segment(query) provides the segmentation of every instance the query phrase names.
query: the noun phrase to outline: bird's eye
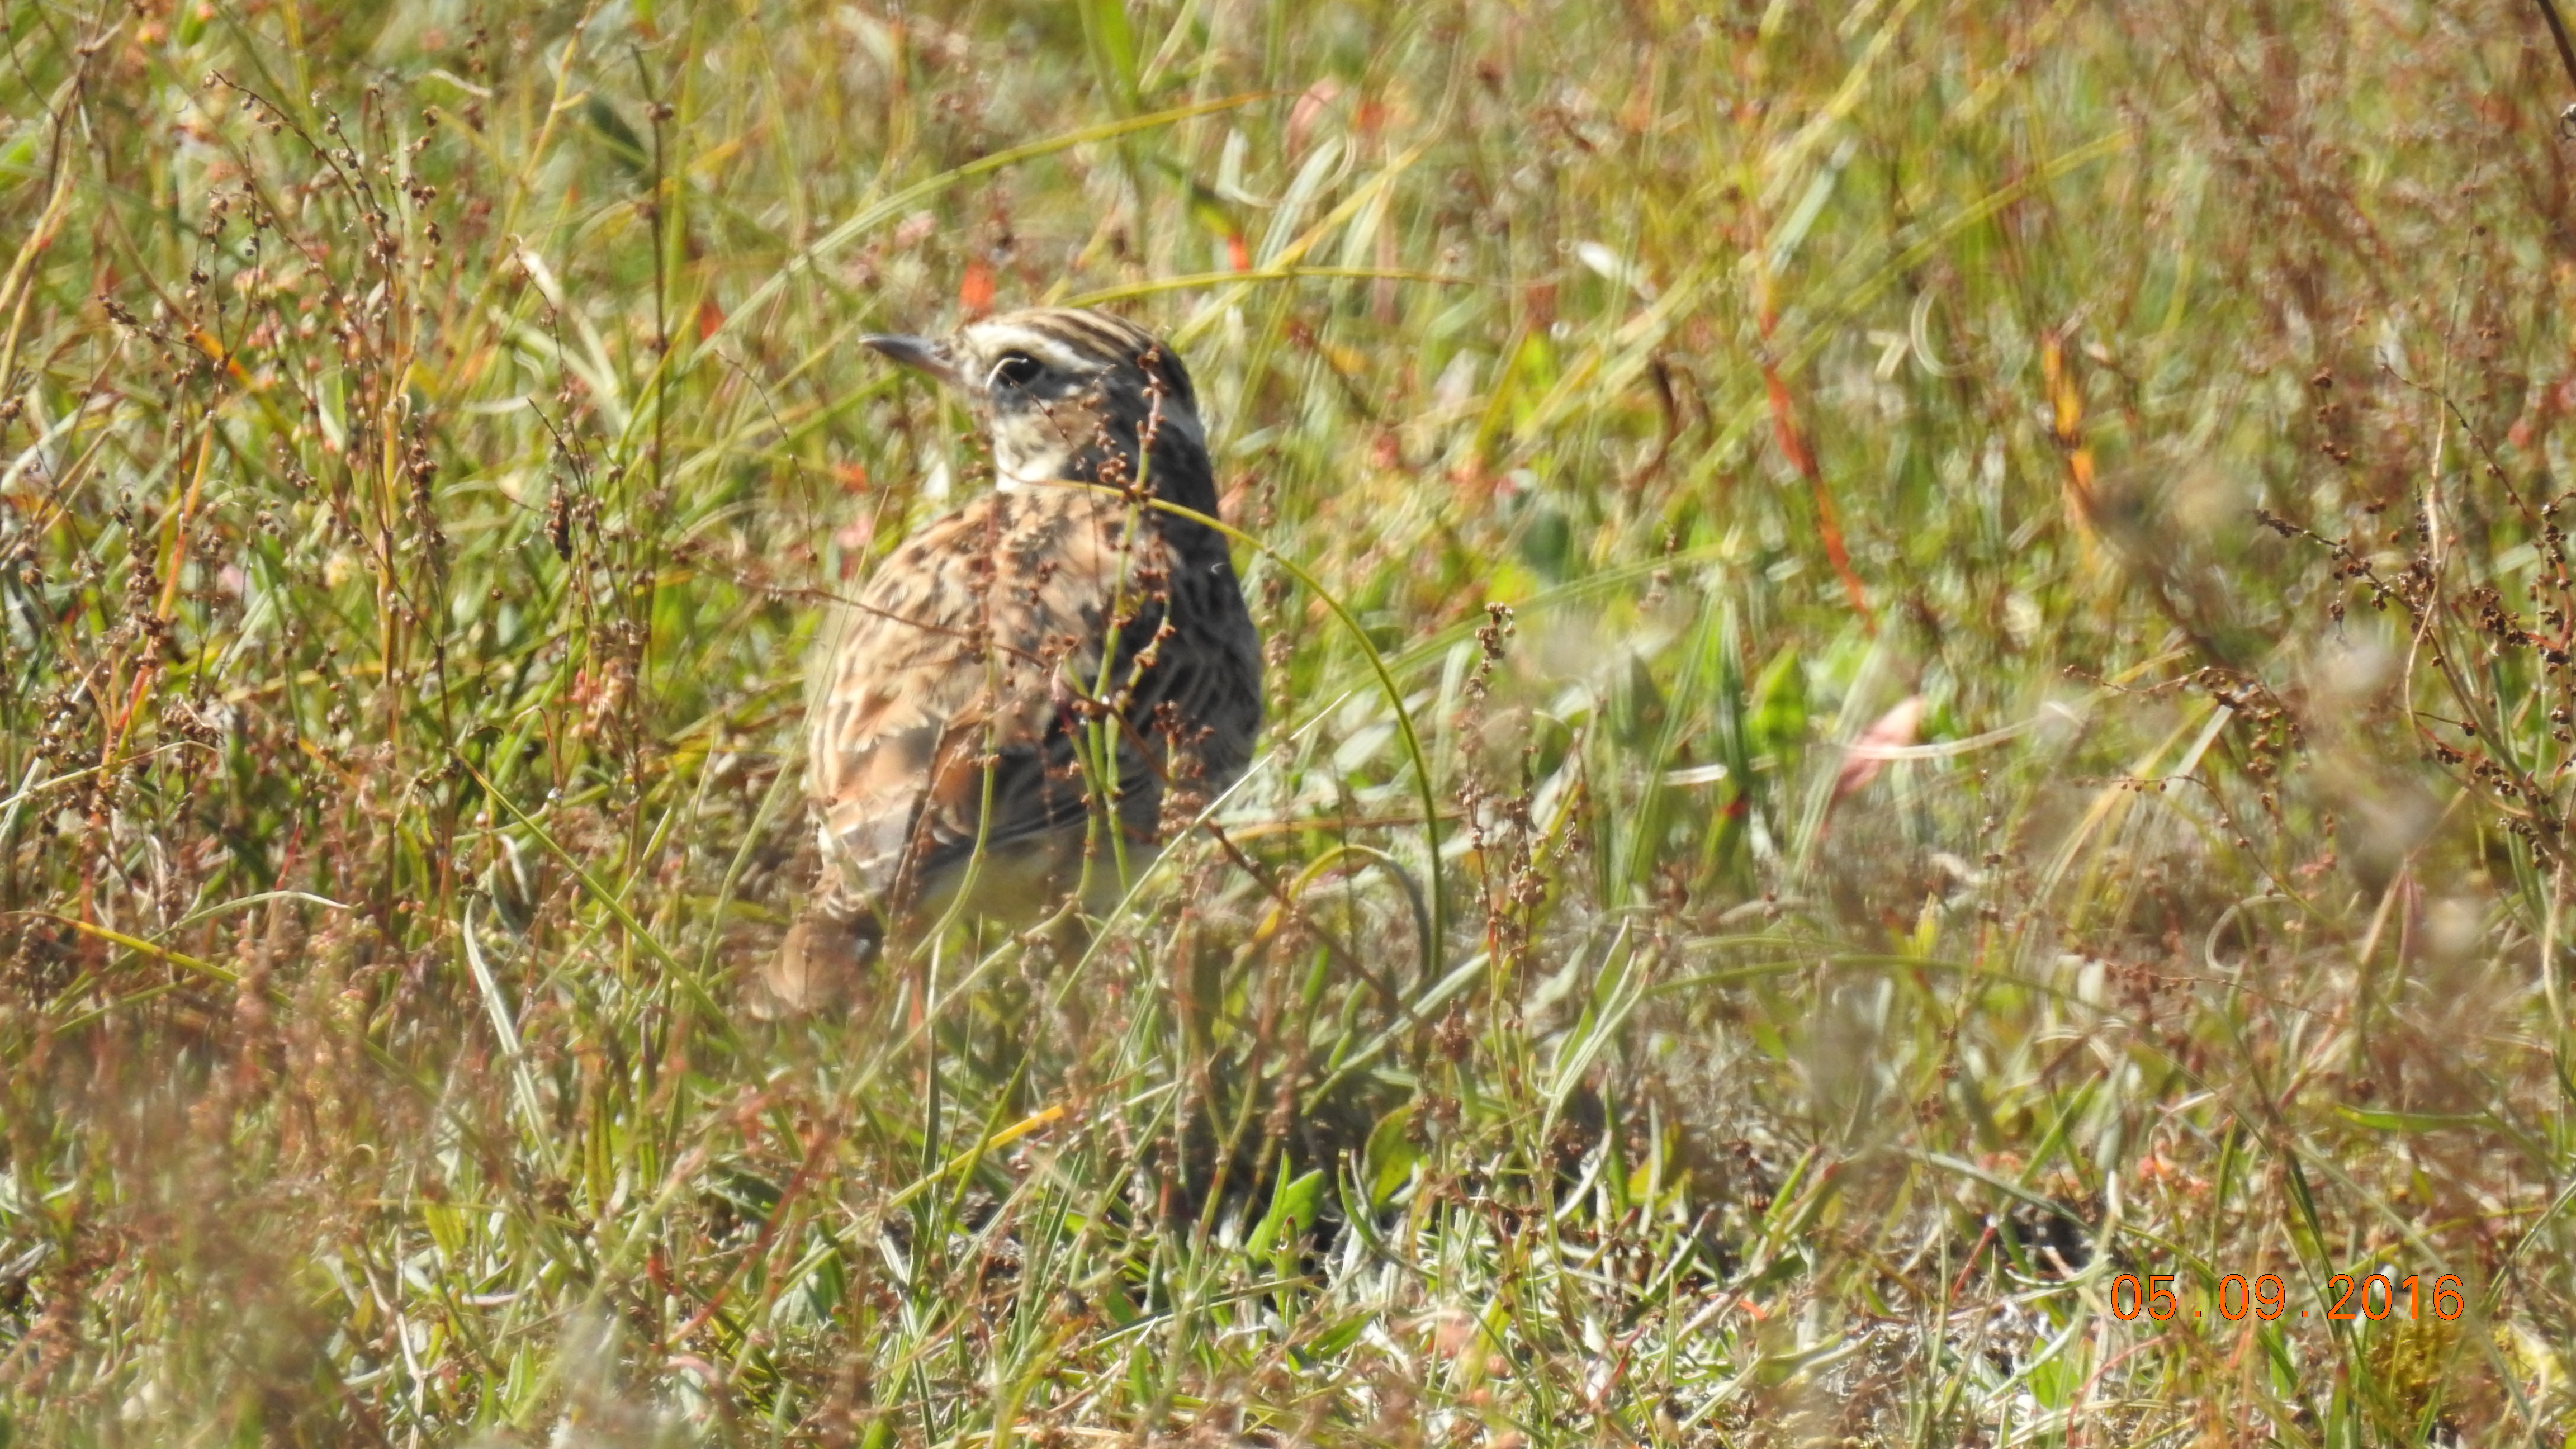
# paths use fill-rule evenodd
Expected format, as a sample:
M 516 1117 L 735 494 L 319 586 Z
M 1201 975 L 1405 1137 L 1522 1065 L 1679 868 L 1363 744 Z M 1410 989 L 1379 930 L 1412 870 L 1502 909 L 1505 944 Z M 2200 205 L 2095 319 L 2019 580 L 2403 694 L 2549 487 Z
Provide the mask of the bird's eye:
M 1019 387 L 1026 386 L 1040 375 L 1042 367 L 1035 359 L 1023 353 L 1012 352 L 1005 354 L 996 361 L 988 378 L 988 390 L 1004 386 Z

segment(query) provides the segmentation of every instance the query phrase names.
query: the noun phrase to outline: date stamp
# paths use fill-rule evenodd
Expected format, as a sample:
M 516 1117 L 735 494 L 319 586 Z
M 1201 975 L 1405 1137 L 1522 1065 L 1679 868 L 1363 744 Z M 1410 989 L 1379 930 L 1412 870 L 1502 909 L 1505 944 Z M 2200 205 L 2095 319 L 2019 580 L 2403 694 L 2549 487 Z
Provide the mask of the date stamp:
M 2179 1275 L 2171 1273 L 2139 1274 L 2123 1273 L 2111 1279 L 2111 1310 L 2123 1321 L 2219 1318 L 2237 1322 L 2249 1317 L 2265 1322 L 2308 1319 L 2381 1321 L 2389 1318 L 2458 1320 L 2466 1308 L 2461 1277 L 2452 1273 L 2425 1280 L 2421 1275 L 2333 1274 L 2311 1308 L 2292 1303 L 2289 1286 L 2278 1274 L 2264 1273 L 2251 1279 L 2232 1273 L 2218 1279 L 2207 1299 L 2193 1304 L 2171 1286 Z

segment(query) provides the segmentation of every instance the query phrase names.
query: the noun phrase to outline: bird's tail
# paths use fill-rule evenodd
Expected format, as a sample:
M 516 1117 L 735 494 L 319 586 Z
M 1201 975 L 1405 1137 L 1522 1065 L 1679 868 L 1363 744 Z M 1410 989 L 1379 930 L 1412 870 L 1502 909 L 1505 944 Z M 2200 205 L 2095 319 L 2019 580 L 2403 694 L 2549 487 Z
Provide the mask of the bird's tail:
M 816 900 L 797 918 L 762 974 L 761 986 L 751 1003 L 754 1014 L 765 1019 L 781 1019 L 849 1005 L 858 983 L 883 946 L 884 924 L 874 911 L 827 900 Z

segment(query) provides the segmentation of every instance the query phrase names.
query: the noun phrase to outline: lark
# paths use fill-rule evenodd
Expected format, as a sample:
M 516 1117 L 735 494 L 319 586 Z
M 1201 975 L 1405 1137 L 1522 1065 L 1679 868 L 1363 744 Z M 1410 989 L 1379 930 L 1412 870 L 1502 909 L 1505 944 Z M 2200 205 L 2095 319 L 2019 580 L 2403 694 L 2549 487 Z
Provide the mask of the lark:
M 1044 308 L 972 322 L 948 337 L 871 336 L 869 347 L 961 394 L 989 445 L 996 486 L 897 546 L 828 624 L 809 692 L 807 790 L 824 862 L 815 891 L 767 975 L 777 1005 L 802 1010 L 833 1001 L 884 943 L 963 913 L 1025 926 L 1079 903 L 1095 913 L 1118 897 L 1165 841 L 1166 829 L 1224 790 L 1246 767 L 1262 717 L 1261 644 L 1216 519 L 1219 503 L 1196 391 L 1179 357 L 1137 325 L 1099 311 Z

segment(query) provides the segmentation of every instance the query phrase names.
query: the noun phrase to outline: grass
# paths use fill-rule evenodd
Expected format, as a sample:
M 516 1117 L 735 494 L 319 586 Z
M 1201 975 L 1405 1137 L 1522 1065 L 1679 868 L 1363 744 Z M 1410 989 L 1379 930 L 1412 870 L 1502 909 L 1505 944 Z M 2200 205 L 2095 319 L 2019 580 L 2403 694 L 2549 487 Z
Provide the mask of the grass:
M 0 1442 L 36 1444 L 2130 1444 L 2561 1443 L 2576 1426 L 2576 1096 L 2566 992 L 2575 583 L 2559 525 L 2576 395 L 2567 86 L 2525 6 L 1631 3 L 466 4 L 10 3 L 0 205 Z M 980 487 L 966 419 L 853 342 L 1041 299 L 1110 305 L 1174 338 L 1214 412 L 1227 512 L 1270 649 L 1270 728 L 1256 770 L 1079 954 L 966 926 L 874 972 L 845 1016 L 761 1023 L 747 988 L 811 877 L 796 760 L 804 652 L 822 608 L 912 527 Z M 2327 1320 L 2341 1292 L 2411 1275 L 2419 1311 Z

